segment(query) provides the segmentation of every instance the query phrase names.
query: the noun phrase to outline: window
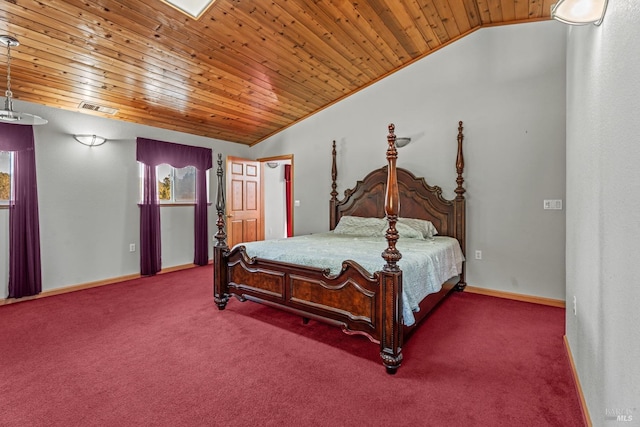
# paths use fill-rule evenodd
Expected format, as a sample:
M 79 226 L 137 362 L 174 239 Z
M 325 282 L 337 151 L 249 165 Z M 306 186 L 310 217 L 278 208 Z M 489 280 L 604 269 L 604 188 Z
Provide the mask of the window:
M 193 204 L 196 202 L 195 195 L 196 169 L 193 165 L 182 168 L 176 168 L 166 164 L 161 164 L 156 167 L 158 199 L 161 204 Z M 142 199 L 143 189 L 143 176 L 144 166 L 141 162 L 139 167 L 140 195 L 140 199 Z M 209 170 L 206 170 L 207 200 L 209 197 Z
M 12 176 L 13 154 L 12 152 L 0 151 L 0 206 L 8 206 L 11 199 L 12 183 Z

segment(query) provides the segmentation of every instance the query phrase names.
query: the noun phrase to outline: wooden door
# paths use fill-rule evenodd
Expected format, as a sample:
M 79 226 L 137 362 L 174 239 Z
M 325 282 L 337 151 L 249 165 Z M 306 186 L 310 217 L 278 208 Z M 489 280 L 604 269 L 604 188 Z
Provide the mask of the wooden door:
M 246 159 L 228 156 L 227 161 L 227 197 L 226 206 L 228 243 L 231 248 L 237 243 L 264 240 L 264 229 L 261 211 L 261 185 L 260 162 Z

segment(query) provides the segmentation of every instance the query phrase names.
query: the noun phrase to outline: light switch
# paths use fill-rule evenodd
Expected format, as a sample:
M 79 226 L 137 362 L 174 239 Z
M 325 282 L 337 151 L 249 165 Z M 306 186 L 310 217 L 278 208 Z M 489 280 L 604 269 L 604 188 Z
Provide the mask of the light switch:
M 544 201 L 543 206 L 545 210 L 562 210 L 562 200 L 560 199 L 547 199 L 545 200 Z

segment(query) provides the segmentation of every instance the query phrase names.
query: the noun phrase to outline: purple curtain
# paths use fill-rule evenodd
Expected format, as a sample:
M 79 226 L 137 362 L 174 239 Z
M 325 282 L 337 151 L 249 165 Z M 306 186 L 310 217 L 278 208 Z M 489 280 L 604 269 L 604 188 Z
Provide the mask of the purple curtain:
M 196 169 L 196 195 L 195 218 L 195 238 L 194 263 L 197 265 L 208 265 L 208 223 L 207 212 L 208 206 L 207 202 L 206 179 L 206 170 Z M 211 160 L 211 153 L 209 157 Z
M 157 198 L 157 190 L 156 167 L 144 164 L 143 194 L 143 199 L 140 205 L 140 263 L 141 275 L 153 275 L 161 270 L 161 246 L 160 215 L 159 202 Z
M 141 254 L 141 275 L 152 275 L 161 270 L 160 217 L 159 204 L 157 198 L 156 181 L 155 166 L 165 163 L 177 168 L 192 166 L 196 167 L 196 182 L 195 233 L 194 264 L 199 265 L 206 265 L 208 261 L 208 232 L 206 178 L 206 171 L 212 167 L 212 149 L 190 146 L 142 138 L 137 138 L 137 160 L 145 165 L 145 176 L 143 202 L 141 206 L 141 234 L 140 238 Z
M 14 152 L 12 199 L 10 203 L 10 240 L 9 245 L 10 257 L 9 280 L 9 298 L 18 298 L 37 294 L 41 292 L 41 267 L 36 173 L 33 128 L 29 126 L 0 123 L 0 150 Z

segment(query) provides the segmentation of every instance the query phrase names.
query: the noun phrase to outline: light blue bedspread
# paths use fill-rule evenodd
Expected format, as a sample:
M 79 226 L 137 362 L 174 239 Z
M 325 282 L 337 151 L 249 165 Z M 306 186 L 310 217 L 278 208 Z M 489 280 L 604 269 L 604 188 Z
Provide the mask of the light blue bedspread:
M 246 243 L 240 244 L 246 247 L 248 256 L 280 261 L 330 270 L 331 274 L 339 274 L 343 261 L 350 260 L 355 261 L 371 273 L 382 270 L 385 262 L 381 255 L 388 243 L 384 237 L 363 237 L 337 234 L 327 232 L 290 238 Z M 403 272 L 403 310 L 404 324 L 409 326 L 415 323 L 413 312 L 419 311 L 419 302 L 430 293 L 438 292 L 445 281 L 461 274 L 464 258 L 458 241 L 450 237 L 437 236 L 427 240 L 400 238 L 396 245 L 403 257 L 398 264 Z

